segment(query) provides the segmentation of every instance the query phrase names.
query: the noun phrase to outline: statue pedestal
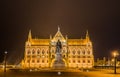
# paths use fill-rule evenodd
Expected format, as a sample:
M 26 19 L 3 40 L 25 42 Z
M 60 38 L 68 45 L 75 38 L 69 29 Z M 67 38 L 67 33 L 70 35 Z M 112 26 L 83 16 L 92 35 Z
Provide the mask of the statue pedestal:
M 62 61 L 62 57 L 61 53 L 56 53 L 55 60 L 53 64 L 53 68 L 56 69 L 65 69 L 65 64 L 63 60 Z

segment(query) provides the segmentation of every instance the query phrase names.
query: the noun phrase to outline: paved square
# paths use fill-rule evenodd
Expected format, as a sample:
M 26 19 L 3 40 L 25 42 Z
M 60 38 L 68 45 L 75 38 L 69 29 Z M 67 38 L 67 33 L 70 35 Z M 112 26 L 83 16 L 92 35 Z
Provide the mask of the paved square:
M 4 74 L 4 73 L 1 69 L 0 72 L 0 77 L 120 77 L 120 69 L 117 70 L 117 74 L 113 74 L 114 71 L 110 69 L 108 70 L 109 69 L 105 70 L 101 69 L 103 70 L 87 70 L 83 71 L 70 69 L 71 70 L 47 70 L 33 71 L 24 71 L 26 70 L 22 71 L 15 71 L 17 70 L 7 71 L 5 75 Z

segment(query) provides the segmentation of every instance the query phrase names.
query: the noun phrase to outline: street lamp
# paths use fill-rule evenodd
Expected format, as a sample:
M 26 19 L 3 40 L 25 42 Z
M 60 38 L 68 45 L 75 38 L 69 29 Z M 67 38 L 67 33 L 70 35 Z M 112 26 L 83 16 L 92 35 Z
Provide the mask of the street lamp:
M 5 51 L 4 54 L 4 72 L 6 72 L 6 61 L 7 53 L 9 52 Z
M 114 74 L 116 74 L 116 68 L 117 56 L 119 55 L 117 51 L 115 51 L 114 53 L 113 51 L 114 61 Z

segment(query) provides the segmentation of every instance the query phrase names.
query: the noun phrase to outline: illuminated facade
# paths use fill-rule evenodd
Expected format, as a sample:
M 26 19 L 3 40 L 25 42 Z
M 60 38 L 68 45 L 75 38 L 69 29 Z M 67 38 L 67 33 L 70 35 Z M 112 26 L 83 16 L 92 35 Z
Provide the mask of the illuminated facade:
M 68 39 L 68 37 L 63 37 L 63 36 L 60 31 L 60 29 L 58 26 L 58 30 L 54 37 L 50 36 L 50 38 L 48 39 L 42 39 L 32 38 L 31 30 L 30 32 L 29 30 L 28 39 L 25 44 L 25 48 L 24 59 L 22 61 L 22 67 L 25 68 L 51 68 L 55 66 L 53 65 L 55 60 L 56 44 L 57 41 L 60 40 L 62 44 L 62 49 L 61 51 L 62 55 L 62 59 L 65 65 L 65 67 L 70 68 L 92 68 L 94 64 L 94 60 L 93 51 L 92 42 L 91 42 L 87 31 L 85 39 Z

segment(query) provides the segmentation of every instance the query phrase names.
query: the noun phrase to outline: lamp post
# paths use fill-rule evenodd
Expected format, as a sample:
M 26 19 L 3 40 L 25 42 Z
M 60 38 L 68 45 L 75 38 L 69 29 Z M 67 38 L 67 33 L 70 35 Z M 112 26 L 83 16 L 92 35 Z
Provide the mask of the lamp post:
M 9 52 L 5 51 L 4 54 L 4 72 L 6 72 L 6 61 L 7 53 Z
M 116 66 L 118 53 L 116 50 L 113 54 L 114 58 L 114 74 L 116 74 Z

